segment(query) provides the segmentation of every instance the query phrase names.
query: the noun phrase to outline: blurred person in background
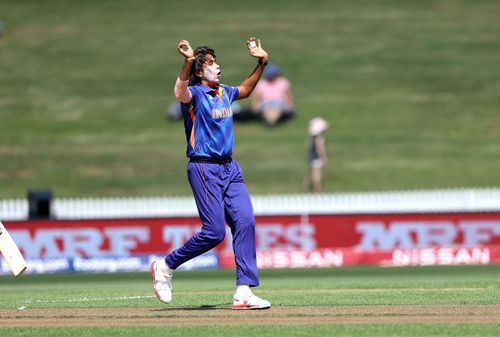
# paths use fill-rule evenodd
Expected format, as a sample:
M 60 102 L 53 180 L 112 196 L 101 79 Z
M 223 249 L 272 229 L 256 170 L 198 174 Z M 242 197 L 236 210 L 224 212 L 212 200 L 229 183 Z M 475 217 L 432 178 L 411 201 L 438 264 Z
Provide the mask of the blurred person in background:
M 282 72 L 279 66 L 275 64 L 269 64 L 263 74 L 263 79 L 257 85 L 251 97 L 251 109 L 243 110 L 233 116 L 235 119 L 240 121 L 258 118 L 261 118 L 268 125 L 272 126 L 290 119 L 295 115 L 292 91 L 290 81 L 282 75 Z
M 167 120 L 175 121 L 183 119 L 182 111 L 179 102 L 175 100 L 169 104 L 166 110 L 165 116 Z
M 308 129 L 309 137 L 308 155 L 309 169 L 305 184 L 308 191 L 318 193 L 322 191 L 321 183 L 322 179 L 322 168 L 326 165 L 327 161 L 325 141 L 324 133 L 328 128 L 328 124 L 324 118 L 316 117 L 310 120 Z
M 173 251 L 164 258 L 153 262 L 151 266 L 154 292 L 159 300 L 165 303 L 170 303 L 172 299 L 172 279 L 174 271 L 182 264 L 214 248 L 225 239 L 226 224 L 231 228 L 236 268 L 236 291 L 233 297 L 232 309 L 266 309 L 272 307 L 269 302 L 253 294 L 251 287 L 259 286 L 259 282 L 256 258 L 255 220 L 251 200 L 243 178 L 240 165 L 232 159 L 234 138 L 232 102 L 250 96 L 268 63 L 268 54 L 261 46 L 260 41 L 252 38 L 246 43 L 249 55 L 258 59 L 257 63 L 251 74 L 238 86 L 229 86 L 220 83 L 221 68 L 216 59 L 215 50 L 205 46 L 193 50 L 187 40 L 181 40 L 177 46 L 177 51 L 185 60 L 175 84 L 174 91 L 175 96 L 180 102 L 184 124 L 187 146 L 186 154 L 189 159 L 187 166 L 187 174 L 203 227 L 181 247 Z

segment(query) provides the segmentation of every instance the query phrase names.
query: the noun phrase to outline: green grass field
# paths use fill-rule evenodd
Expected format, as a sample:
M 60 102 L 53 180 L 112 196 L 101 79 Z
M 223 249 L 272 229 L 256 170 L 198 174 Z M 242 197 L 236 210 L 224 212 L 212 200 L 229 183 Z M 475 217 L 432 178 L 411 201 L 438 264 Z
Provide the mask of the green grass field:
M 334 269 L 286 270 L 261 270 L 261 286 L 255 293 L 272 301 L 273 307 L 265 311 L 236 312 L 229 309 L 234 288 L 234 270 L 177 272 L 174 279 L 174 303 L 165 305 L 156 300 L 152 292 L 150 275 L 143 273 L 28 275 L 18 279 L 0 277 L 0 336 L 135 336 L 231 336 L 237 330 L 239 335 L 264 337 L 271 336 L 466 336 L 498 336 L 500 330 L 500 265 L 486 266 L 398 268 L 357 267 Z
M 327 136 L 330 164 L 325 170 L 325 191 L 345 191 L 500 186 L 500 150 L 500 39 L 500 2 L 493 0 L 442 0 L 402 1 L 398 0 L 310 1 L 294 0 L 238 2 L 223 0 L 217 2 L 177 1 L 25 1 L 5 0 L 0 2 L 0 19 L 6 27 L 0 42 L 0 198 L 24 197 L 28 188 L 52 187 L 57 197 L 93 196 L 188 195 L 190 191 L 185 176 L 185 142 L 182 123 L 167 122 L 164 115 L 167 105 L 173 100 L 172 87 L 182 62 L 174 49 L 178 39 L 187 38 L 196 46 L 206 44 L 215 48 L 223 71 L 223 82 L 237 86 L 253 69 L 255 62 L 246 53 L 244 42 L 251 35 L 260 37 L 272 60 L 280 64 L 293 83 L 299 117 L 284 126 L 270 129 L 256 123 L 236 125 L 235 157 L 242 165 L 250 192 L 256 194 L 301 192 L 306 168 L 306 124 L 312 116 L 322 115 L 332 124 Z

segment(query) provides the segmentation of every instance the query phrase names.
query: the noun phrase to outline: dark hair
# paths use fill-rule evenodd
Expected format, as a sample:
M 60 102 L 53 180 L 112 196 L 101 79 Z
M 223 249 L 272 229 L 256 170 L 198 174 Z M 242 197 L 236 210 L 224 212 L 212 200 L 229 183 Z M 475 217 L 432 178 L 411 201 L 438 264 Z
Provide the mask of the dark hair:
M 194 52 L 195 60 L 193 63 L 190 74 L 189 83 L 190 87 L 191 86 L 201 83 L 201 78 L 196 75 L 199 70 L 203 69 L 204 64 L 207 62 L 207 55 L 211 55 L 215 59 L 216 57 L 214 50 L 206 46 L 196 48 Z

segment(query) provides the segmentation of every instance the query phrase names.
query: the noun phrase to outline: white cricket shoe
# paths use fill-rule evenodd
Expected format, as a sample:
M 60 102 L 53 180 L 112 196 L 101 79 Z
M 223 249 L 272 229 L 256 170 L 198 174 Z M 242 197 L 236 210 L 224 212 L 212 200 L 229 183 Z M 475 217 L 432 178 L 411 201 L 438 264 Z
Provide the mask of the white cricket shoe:
M 248 292 L 241 294 L 236 293 L 233 298 L 233 302 L 232 309 L 237 310 L 265 309 L 271 308 L 271 304 L 269 301 L 262 299 L 254 294 L 249 290 Z
M 170 303 L 172 299 L 172 274 L 165 273 L 161 270 L 160 265 L 162 261 L 158 260 L 151 263 L 151 271 L 153 279 L 153 287 L 156 297 L 162 302 L 166 303 Z

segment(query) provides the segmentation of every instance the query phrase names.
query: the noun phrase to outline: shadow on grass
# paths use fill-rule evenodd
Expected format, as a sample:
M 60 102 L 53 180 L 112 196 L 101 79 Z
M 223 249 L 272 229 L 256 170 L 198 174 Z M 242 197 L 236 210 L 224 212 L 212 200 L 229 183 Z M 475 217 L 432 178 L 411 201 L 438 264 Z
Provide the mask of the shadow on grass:
M 231 303 L 220 303 L 222 304 L 209 305 L 205 305 L 189 307 L 168 307 L 157 309 L 152 310 L 154 311 L 183 311 L 181 310 L 190 311 L 196 311 L 217 310 L 230 310 L 231 308 Z

